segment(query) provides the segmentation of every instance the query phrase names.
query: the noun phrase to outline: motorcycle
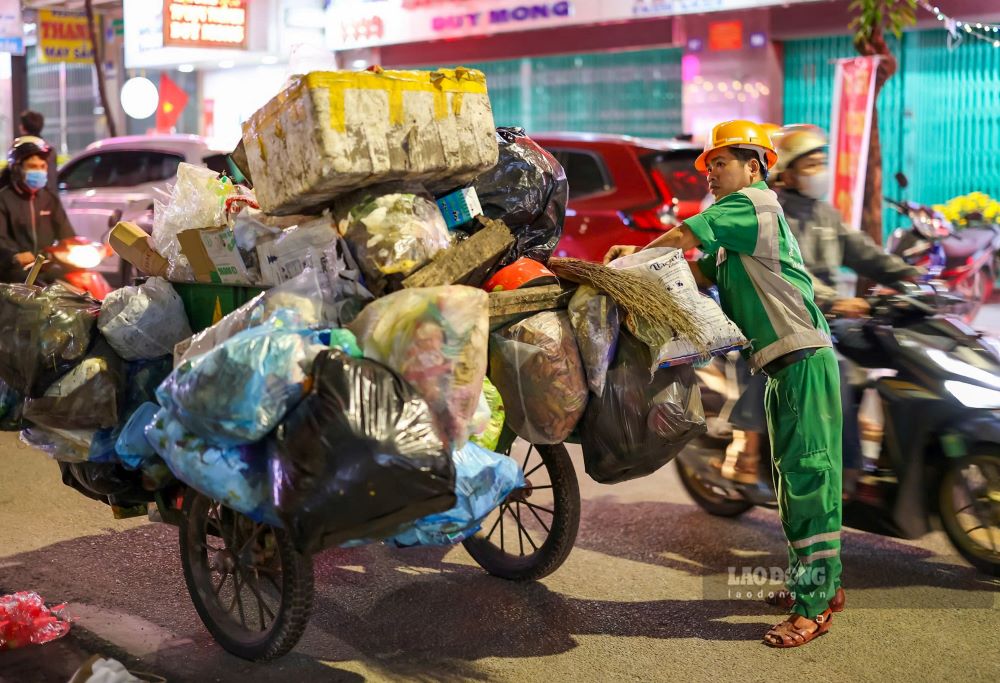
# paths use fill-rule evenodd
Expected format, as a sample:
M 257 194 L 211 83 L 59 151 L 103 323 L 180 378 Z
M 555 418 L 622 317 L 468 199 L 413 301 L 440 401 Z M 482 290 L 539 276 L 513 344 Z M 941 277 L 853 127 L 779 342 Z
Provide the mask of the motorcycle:
M 842 321 L 854 328 L 847 344 L 844 335 L 835 343 L 838 351 L 865 372 L 854 396 L 862 396 L 860 426 L 864 464 L 855 489 L 844 502 L 844 525 L 891 537 L 917 539 L 928 533 L 937 517 L 954 547 L 969 563 L 987 574 L 1000 577 L 1000 341 L 979 335 L 959 319 L 936 314 L 941 307 L 953 304 L 955 296 L 937 292 L 932 286 L 899 284 L 900 292 L 871 297 L 872 318 L 861 321 Z M 769 454 L 765 445 L 757 483 L 741 484 L 722 477 L 718 464 L 733 436 L 717 426 L 726 416 L 725 406 L 731 403 L 710 384 L 718 375 L 718 365 L 699 369 L 699 379 L 705 378 L 703 397 L 710 430 L 677 456 L 677 466 L 683 486 L 699 506 L 713 515 L 735 517 L 758 505 L 776 509 Z
M 61 281 L 78 291 L 89 293 L 95 300 L 102 301 L 113 289 L 105 278 L 94 269 L 113 252 L 107 243 L 93 242 L 84 237 L 78 236 L 64 239 L 44 248 L 38 256 L 27 278 L 28 284 L 33 284 L 39 274 L 43 272 L 45 281 Z
M 964 302 L 956 305 L 954 312 L 962 316 L 966 322 L 972 322 L 985 302 L 992 296 L 998 273 L 998 254 L 1000 250 L 1000 226 L 970 227 L 959 231 L 942 215 L 931 207 L 907 201 L 901 201 L 885 198 L 886 202 L 911 222 L 910 228 L 897 228 L 888 239 L 887 250 L 911 264 L 926 269 L 930 278 L 944 280 L 950 290 L 963 298 Z M 896 179 L 902 189 L 908 187 L 908 180 L 904 174 L 898 172 Z

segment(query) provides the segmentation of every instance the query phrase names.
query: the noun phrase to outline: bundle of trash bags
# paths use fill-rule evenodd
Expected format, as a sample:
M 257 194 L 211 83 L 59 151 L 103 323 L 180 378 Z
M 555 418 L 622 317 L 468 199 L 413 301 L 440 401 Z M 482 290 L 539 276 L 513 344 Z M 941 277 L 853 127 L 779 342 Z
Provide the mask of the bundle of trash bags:
M 502 454 L 517 436 L 536 445 L 580 440 L 588 474 L 606 484 L 652 473 L 705 429 L 698 390 L 690 364 L 651 372 L 664 358 L 674 362 L 683 348 L 648 349 L 625 329 L 618 305 L 608 294 L 582 285 L 570 296 L 542 266 L 560 239 L 568 195 L 566 176 L 558 161 L 517 129 L 497 129 L 498 162 L 490 169 L 433 182 L 433 196 L 419 177 L 391 185 L 363 185 L 332 199 L 310 216 L 270 217 L 259 211 L 251 191 L 206 170 L 182 165 L 169 199 L 157 205 L 151 247 L 169 262 L 168 279 L 157 277 L 112 292 L 102 304 L 62 287 L 0 286 L 0 363 L 0 428 L 21 429 L 21 440 L 59 459 L 64 482 L 95 498 L 121 504 L 149 501 L 153 492 L 181 483 L 255 520 L 284 528 L 298 550 L 309 553 L 336 544 L 382 541 L 398 546 L 454 544 L 477 532 L 486 517 L 527 481 L 517 462 Z M 492 272 L 517 259 L 549 275 L 520 283 L 553 290 L 549 305 L 490 316 L 498 297 L 483 290 Z M 217 283 L 254 282 L 269 288 L 233 311 L 213 310 L 212 323 L 184 312 L 192 304 L 176 284 L 196 278 Z M 616 265 L 644 272 L 651 286 L 667 287 L 658 271 L 678 268 L 675 253 L 645 255 Z M 469 246 L 492 241 L 490 255 Z

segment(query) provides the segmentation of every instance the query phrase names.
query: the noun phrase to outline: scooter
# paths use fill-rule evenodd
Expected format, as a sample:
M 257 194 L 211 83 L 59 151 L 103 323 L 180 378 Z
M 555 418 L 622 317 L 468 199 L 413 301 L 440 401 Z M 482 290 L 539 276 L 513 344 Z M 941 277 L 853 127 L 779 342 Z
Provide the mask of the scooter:
M 932 286 L 900 283 L 898 293 L 871 297 L 872 318 L 850 322 L 852 336 L 837 340 L 837 349 L 853 363 L 868 371 L 854 396 L 861 396 L 862 472 L 853 493 L 844 504 L 844 525 L 887 536 L 916 539 L 928 533 L 937 517 L 953 545 L 966 560 L 985 573 L 1000 577 L 1000 341 L 977 334 L 959 319 L 937 315 L 937 311 L 954 303 L 955 296 L 936 291 Z M 757 484 L 740 484 L 722 477 L 718 464 L 733 436 L 717 425 L 726 418 L 726 398 L 711 388 L 711 380 L 718 377 L 718 366 L 698 370 L 702 386 L 709 433 L 693 442 L 676 459 L 683 486 L 699 506 L 713 515 L 735 517 L 758 505 L 776 508 L 769 454 L 765 445 Z
M 887 241 L 887 250 L 911 264 L 926 269 L 930 278 L 943 280 L 951 291 L 962 297 L 964 301 L 956 306 L 954 312 L 970 323 L 975 318 L 983 304 L 992 296 L 998 272 L 998 254 L 1000 250 L 1000 226 L 970 227 L 959 231 L 942 215 L 931 207 L 907 201 L 902 202 L 886 198 L 886 202 L 911 222 L 910 228 L 897 228 Z M 901 188 L 907 187 L 908 181 L 904 174 L 898 173 L 895 177 Z
M 78 291 L 89 293 L 95 300 L 102 301 L 113 289 L 104 277 L 94 269 L 113 252 L 107 243 L 93 242 L 84 237 L 77 236 L 61 240 L 43 249 L 36 259 L 36 264 L 28 276 L 28 283 L 32 285 L 39 273 L 44 273 L 45 281 L 61 281 Z

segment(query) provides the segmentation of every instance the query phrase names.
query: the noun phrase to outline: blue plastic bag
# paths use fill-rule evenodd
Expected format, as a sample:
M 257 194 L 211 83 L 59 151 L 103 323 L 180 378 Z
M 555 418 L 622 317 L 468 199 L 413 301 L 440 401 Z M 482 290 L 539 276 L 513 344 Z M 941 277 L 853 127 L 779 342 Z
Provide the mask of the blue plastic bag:
M 145 433 L 147 426 L 151 424 L 160 408 L 157 404 L 150 402 L 145 402 L 134 411 L 119 433 L 114 444 L 114 449 L 120 461 L 127 467 L 131 469 L 138 469 L 156 457 L 156 452 L 147 440 Z
M 526 485 L 521 468 L 512 458 L 498 454 L 470 442 L 452 454 L 456 475 L 455 495 L 458 501 L 453 508 L 445 512 L 426 516 L 412 523 L 410 527 L 386 541 L 398 546 L 431 545 L 452 545 L 460 542 L 477 532 L 484 520 L 515 489 Z
M 157 389 L 158 402 L 188 430 L 214 445 L 233 446 L 258 441 L 274 429 L 287 413 L 302 397 L 304 383 L 316 354 L 323 348 L 319 332 L 298 328 L 291 324 L 295 317 L 290 311 L 278 311 L 262 325 L 242 331 L 206 353 L 181 363 Z
M 146 430 L 147 439 L 177 478 L 203 494 L 259 522 L 280 526 L 275 510 L 271 492 L 266 449 L 258 444 L 243 445 L 229 448 L 216 447 L 186 430 L 182 424 L 173 418 L 167 410 L 161 409 Z

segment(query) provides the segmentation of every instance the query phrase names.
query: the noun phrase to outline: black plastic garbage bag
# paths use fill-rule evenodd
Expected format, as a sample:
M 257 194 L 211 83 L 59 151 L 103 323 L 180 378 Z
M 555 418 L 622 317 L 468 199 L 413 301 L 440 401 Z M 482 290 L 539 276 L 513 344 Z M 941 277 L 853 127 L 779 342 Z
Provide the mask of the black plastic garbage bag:
M 76 294 L 58 284 L 44 288 L 19 284 L 0 284 L 0 378 L 15 390 L 29 397 L 39 397 L 51 385 L 85 356 L 90 346 L 101 305 L 89 296 Z
M 650 356 L 648 347 L 622 330 L 615 359 L 607 374 L 606 385 L 601 398 L 592 397 L 579 427 L 586 471 L 595 481 L 611 484 L 649 475 L 673 459 L 688 442 L 706 431 L 705 419 L 694 369 L 690 364 L 657 370 L 650 378 Z
M 33 423 L 57 429 L 102 429 L 115 427 L 119 422 L 119 407 L 125 384 L 124 362 L 101 335 L 97 340 L 92 349 L 79 363 L 47 389 L 43 396 L 26 400 L 24 408 L 24 417 Z
M 564 169 L 553 156 L 528 137 L 522 128 L 498 128 L 499 160 L 493 168 L 477 177 L 472 184 L 475 189 L 484 213 L 489 218 L 503 220 L 515 237 L 516 243 L 496 267 L 508 265 L 523 256 L 545 263 L 553 253 L 562 233 L 568 198 L 568 184 Z
M 455 472 L 450 454 L 437 436 L 430 408 L 417 392 L 390 369 L 372 360 L 351 358 L 336 351 L 324 351 L 317 356 L 312 370 L 313 386 L 306 398 L 284 419 L 270 439 L 273 490 L 278 513 L 298 549 L 305 553 L 358 538 L 385 538 L 393 535 L 404 523 L 454 507 Z
M 116 505 L 131 506 L 152 500 L 152 495 L 144 489 L 142 473 L 129 471 L 117 464 L 89 462 L 73 463 L 60 462 L 59 466 L 64 484 L 93 499 Z

